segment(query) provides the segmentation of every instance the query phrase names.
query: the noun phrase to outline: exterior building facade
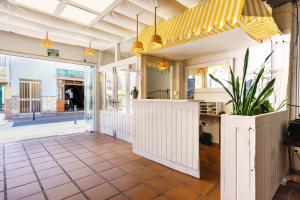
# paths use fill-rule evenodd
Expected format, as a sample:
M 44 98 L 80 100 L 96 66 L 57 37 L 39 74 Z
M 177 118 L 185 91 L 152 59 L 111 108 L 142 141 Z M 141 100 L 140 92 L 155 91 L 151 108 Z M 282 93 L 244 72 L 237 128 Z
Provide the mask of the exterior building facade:
M 36 59 L 12 56 L 6 56 L 2 55 L 1 57 L 6 60 L 6 68 L 7 86 L 2 87 L 6 94 L 1 98 L 5 99 L 5 108 L 6 118 L 25 116 L 34 112 L 42 114 L 54 114 L 57 112 L 62 112 L 73 109 L 70 106 L 72 99 L 70 99 L 70 95 L 66 95 L 66 91 L 69 90 L 73 92 L 79 91 L 81 100 L 81 107 L 83 108 L 84 95 L 85 67 L 80 65 L 70 64 Z

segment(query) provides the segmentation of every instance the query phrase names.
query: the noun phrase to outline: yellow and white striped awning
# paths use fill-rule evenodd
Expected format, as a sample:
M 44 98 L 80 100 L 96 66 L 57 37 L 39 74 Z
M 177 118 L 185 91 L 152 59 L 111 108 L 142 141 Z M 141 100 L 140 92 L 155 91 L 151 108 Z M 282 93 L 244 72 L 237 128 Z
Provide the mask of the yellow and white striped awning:
M 157 34 L 161 36 L 163 41 L 164 47 L 165 48 L 202 38 L 211 36 L 220 33 L 238 28 L 242 28 L 252 37 L 258 41 L 276 34 L 280 34 L 280 32 L 273 18 L 272 19 L 271 9 L 260 0 L 206 0 L 206 1 L 193 8 L 187 10 L 182 13 L 167 20 L 165 20 L 157 24 Z M 155 50 L 149 48 L 149 44 L 151 37 L 154 33 L 154 26 L 148 26 L 140 32 L 139 39 L 144 45 L 145 50 L 144 53 L 148 53 Z

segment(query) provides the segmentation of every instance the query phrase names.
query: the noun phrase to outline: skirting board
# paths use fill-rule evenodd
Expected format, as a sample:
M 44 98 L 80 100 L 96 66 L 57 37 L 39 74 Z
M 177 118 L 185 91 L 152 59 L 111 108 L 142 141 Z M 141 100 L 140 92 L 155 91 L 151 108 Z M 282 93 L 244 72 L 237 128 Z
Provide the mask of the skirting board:
M 187 174 L 196 178 L 200 178 L 200 168 L 199 170 L 195 170 L 184 166 L 162 158 L 152 154 L 146 152 L 135 148 L 133 148 L 133 152 L 139 155 L 156 162 L 166 166 L 170 168 L 181 172 Z

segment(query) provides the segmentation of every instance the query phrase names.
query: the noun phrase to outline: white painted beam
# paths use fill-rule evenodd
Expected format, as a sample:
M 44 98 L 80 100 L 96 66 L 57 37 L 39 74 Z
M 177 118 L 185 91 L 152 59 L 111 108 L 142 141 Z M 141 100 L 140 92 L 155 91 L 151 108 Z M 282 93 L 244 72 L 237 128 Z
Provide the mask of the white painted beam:
M 136 20 L 136 15 L 139 14 L 139 21 L 147 25 L 153 25 L 154 23 L 154 14 L 132 3 L 128 2 L 121 4 L 116 8 L 113 10 L 116 12 L 126 16 L 134 20 Z M 160 18 L 162 17 L 157 16 L 157 20 L 158 22 L 164 19 Z
M 134 20 L 128 17 L 115 12 L 112 12 L 111 15 L 109 15 L 103 18 L 104 21 L 114 24 L 121 27 L 126 28 L 132 31 L 136 31 L 136 20 Z M 146 27 L 146 25 L 142 23 L 139 23 L 139 26 L 142 30 L 142 28 Z
M 95 27 L 94 28 L 102 30 L 106 30 L 105 31 L 110 33 L 117 34 L 125 38 L 131 38 L 135 36 L 135 31 L 130 30 L 116 25 L 105 21 L 101 21 L 93 26 Z
M 205 0 L 176 0 L 177 2 L 186 7 L 189 8 L 195 7 L 195 6 L 204 1 Z
M 50 32 L 50 33 L 66 37 L 75 38 L 79 39 L 88 43 L 90 42 L 88 41 L 95 41 L 99 44 L 102 44 L 102 46 L 107 46 L 111 45 L 111 43 L 101 39 L 97 38 L 90 37 L 83 35 L 79 33 L 75 33 L 67 31 L 62 30 L 57 28 L 49 27 L 49 26 L 36 23 L 30 21 L 25 19 L 20 18 L 13 16 L 9 16 L 0 12 L 0 22 L 7 23 L 13 26 L 15 26 L 27 28 L 38 31 L 46 33 L 46 32 Z
M 157 12 L 157 16 L 161 17 L 165 19 L 168 19 L 184 11 L 186 8 L 177 2 L 173 0 L 157 0 L 157 7 L 158 5 Z M 148 0 L 127 0 L 130 2 L 150 12 L 154 13 L 155 2 Z
M 22 27 L 14 25 L 9 24 L 11 23 L 0 22 L 0 30 L 8 32 L 16 33 L 17 34 L 22 35 L 33 38 L 41 39 L 45 37 L 45 32 L 43 31 L 36 30 L 26 27 Z M 78 37 L 71 38 L 60 35 L 49 33 L 49 37 L 52 41 L 65 44 L 80 46 L 85 47 L 89 46 L 87 41 L 78 39 Z M 92 47 L 96 49 L 102 50 L 105 49 L 105 46 L 96 42 L 94 42 Z
M 4 13 L 8 15 L 11 15 L 29 20 L 33 22 L 49 26 L 55 28 L 81 34 L 87 36 L 101 39 L 114 43 L 122 40 L 123 38 L 119 36 L 103 31 L 101 31 L 98 29 L 90 28 L 74 23 L 61 19 L 54 17 L 41 13 L 17 6 L 10 4 L 3 2 L 5 3 L 0 3 L 0 12 Z

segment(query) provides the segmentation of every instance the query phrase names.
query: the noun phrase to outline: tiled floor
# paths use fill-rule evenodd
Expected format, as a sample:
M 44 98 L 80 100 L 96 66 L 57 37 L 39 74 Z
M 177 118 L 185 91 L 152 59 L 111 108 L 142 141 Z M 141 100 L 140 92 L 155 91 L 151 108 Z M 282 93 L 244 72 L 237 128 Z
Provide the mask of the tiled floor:
M 219 178 L 219 149 L 217 146 L 209 147 L 201 146 L 201 155 L 203 158 L 201 173 L 202 179 L 199 180 L 175 171 L 134 154 L 130 144 L 109 137 L 98 134 L 76 134 L 78 135 L 60 136 L 23 142 L 6 144 L 0 145 L 0 200 L 4 199 L 13 200 L 17 199 L 36 200 L 42 200 L 46 199 L 53 200 L 59 199 L 76 200 L 82 200 L 86 199 L 95 200 L 109 199 L 114 200 L 132 199 L 141 200 L 154 199 L 158 200 L 171 199 L 179 199 L 190 200 L 194 199 L 209 200 L 213 200 L 220 199 Z

